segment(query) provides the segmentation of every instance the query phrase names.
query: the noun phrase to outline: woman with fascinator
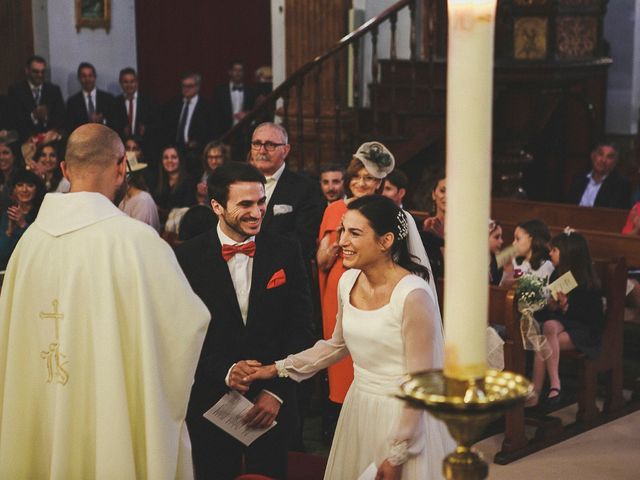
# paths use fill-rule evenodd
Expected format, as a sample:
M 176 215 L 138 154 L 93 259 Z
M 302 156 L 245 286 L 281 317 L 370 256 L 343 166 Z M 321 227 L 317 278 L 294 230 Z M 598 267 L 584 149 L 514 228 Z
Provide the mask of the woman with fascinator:
M 404 374 L 426 369 L 441 368 L 443 359 L 443 335 L 436 297 L 429 285 L 429 271 L 414 260 L 407 247 L 409 225 L 404 212 L 389 199 L 379 195 L 359 197 L 349 202 L 341 224 L 339 246 L 346 271 L 338 281 L 338 308 L 335 328 L 330 339 L 319 341 L 311 348 L 270 365 L 256 368 L 255 372 L 246 378 L 246 382 L 279 376 L 301 381 L 350 355 L 353 359 L 355 376 L 346 396 L 336 430 L 324 479 L 358 478 L 373 463 L 377 472 L 376 479 L 394 479 L 442 478 L 441 463 L 446 453 L 455 448 L 445 426 L 421 410 L 414 410 L 392 396 Z
M 338 232 L 342 219 L 350 203 L 359 198 L 381 192 L 383 187 L 383 179 L 394 169 L 395 161 L 390 151 L 381 142 L 368 142 L 361 145 L 353 156 L 346 169 L 344 182 L 347 199 L 333 202 L 326 209 L 319 229 L 318 248 L 316 256 L 318 268 L 321 306 L 323 323 L 323 338 L 331 339 L 336 323 L 336 316 L 338 309 L 337 289 L 339 280 L 348 267 L 343 266 L 343 254 L 338 242 Z M 328 368 L 329 388 L 329 399 L 338 408 L 343 402 L 348 389 L 353 379 L 353 367 L 351 361 L 348 357 Z M 325 436 L 330 439 L 334 425 L 324 425 Z

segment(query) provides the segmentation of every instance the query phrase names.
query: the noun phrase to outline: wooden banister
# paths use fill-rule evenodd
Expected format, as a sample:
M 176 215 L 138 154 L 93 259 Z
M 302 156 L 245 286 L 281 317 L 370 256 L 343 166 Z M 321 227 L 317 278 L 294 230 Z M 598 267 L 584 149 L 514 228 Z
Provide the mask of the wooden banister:
M 340 90 L 346 86 L 340 81 L 340 55 L 346 53 L 346 49 L 351 46 L 354 59 L 353 84 L 353 107 L 357 110 L 362 99 L 360 88 L 362 74 L 358 67 L 358 58 L 362 53 L 359 42 L 366 34 L 371 34 L 373 43 L 373 56 L 371 70 L 374 84 L 379 77 L 378 54 L 377 44 L 379 29 L 382 24 L 389 23 L 391 34 L 389 57 L 396 58 L 396 36 L 398 13 L 408 7 L 411 24 L 409 33 L 411 58 L 415 59 L 417 54 L 416 37 L 416 0 L 399 0 L 379 14 L 343 37 L 332 47 L 323 54 L 317 56 L 297 69 L 268 95 L 264 100 L 221 137 L 222 142 L 233 144 L 238 141 L 244 142 L 243 149 L 247 146 L 251 127 L 265 120 L 275 109 L 276 102 L 282 98 L 283 102 L 281 114 L 285 128 L 295 125 L 296 129 L 295 139 L 298 156 L 298 168 L 302 169 L 304 165 L 303 145 L 305 141 L 303 111 L 302 92 L 307 90 L 308 85 L 316 90 L 312 97 L 311 110 L 314 117 L 311 131 L 316 140 L 320 137 L 321 113 L 320 99 L 324 93 L 320 91 L 320 73 L 325 71 L 324 66 L 329 60 L 333 61 L 334 75 L 333 82 L 335 105 L 332 112 L 335 117 L 336 155 L 338 155 L 344 135 L 341 117 L 344 109 L 341 103 L 345 101 L 345 96 Z M 320 148 L 317 144 L 312 155 L 307 154 L 313 161 L 315 169 L 319 168 L 320 158 L 318 153 Z M 292 99 L 296 109 L 294 122 L 289 118 Z M 353 117 L 353 131 L 358 132 L 358 114 Z M 307 79 L 315 74 L 315 78 Z M 291 97 L 293 89 L 295 97 Z

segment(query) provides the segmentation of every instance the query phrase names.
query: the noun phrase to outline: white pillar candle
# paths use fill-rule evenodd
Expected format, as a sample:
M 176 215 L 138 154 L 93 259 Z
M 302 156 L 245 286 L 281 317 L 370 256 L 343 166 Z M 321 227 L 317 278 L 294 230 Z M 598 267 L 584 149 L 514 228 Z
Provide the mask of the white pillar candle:
M 494 32 L 496 0 L 448 0 L 448 41 L 446 144 L 447 154 L 446 177 L 446 193 L 445 298 L 444 311 L 445 333 L 445 352 L 444 373 L 447 377 L 461 380 L 484 377 L 486 366 L 486 340 L 489 272 L 488 221 L 490 214 L 492 109 Z

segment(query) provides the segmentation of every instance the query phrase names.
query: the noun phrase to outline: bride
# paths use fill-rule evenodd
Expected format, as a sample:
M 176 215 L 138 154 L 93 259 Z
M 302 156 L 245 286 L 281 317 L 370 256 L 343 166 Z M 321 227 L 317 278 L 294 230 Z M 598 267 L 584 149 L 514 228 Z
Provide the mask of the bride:
M 339 282 L 337 323 L 331 339 L 319 341 L 311 348 L 270 365 L 259 367 L 243 380 L 247 382 L 279 376 L 301 381 L 350 354 L 353 358 L 355 377 L 346 397 L 338 423 L 325 474 L 325 480 L 356 479 L 374 462 L 377 470 L 376 480 L 442 478 L 441 469 L 442 458 L 456 447 L 444 425 L 420 410 L 413 409 L 393 397 L 405 373 L 443 367 L 443 334 L 436 301 L 428 284 L 429 270 L 414 261 L 407 249 L 408 224 L 405 215 L 390 199 L 377 195 L 358 198 L 350 203 L 344 216 L 339 244 L 344 256 L 344 266 L 350 269 L 344 273 Z

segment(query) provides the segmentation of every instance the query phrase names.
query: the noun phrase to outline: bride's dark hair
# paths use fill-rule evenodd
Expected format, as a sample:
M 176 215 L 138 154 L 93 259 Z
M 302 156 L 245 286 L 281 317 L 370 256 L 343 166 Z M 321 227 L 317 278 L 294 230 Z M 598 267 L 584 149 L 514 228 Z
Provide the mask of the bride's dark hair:
M 404 212 L 390 199 L 381 195 L 369 195 L 354 200 L 348 204 L 348 210 L 357 210 L 366 218 L 373 229 L 378 236 L 382 236 L 389 232 L 394 234 L 394 240 L 390 252 L 394 262 L 414 274 L 418 275 L 426 280 L 429 280 L 429 270 L 415 261 L 416 257 L 409 253 L 407 244 L 408 230 L 408 223 Z

